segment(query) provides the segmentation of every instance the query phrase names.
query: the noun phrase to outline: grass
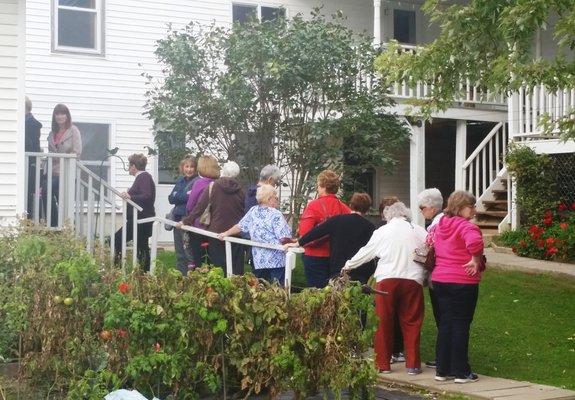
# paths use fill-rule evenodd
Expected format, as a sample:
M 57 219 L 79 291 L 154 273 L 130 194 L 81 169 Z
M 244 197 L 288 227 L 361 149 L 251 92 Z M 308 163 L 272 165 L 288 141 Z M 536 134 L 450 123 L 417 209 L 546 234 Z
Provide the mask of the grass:
M 471 332 L 470 349 L 470 362 L 474 371 L 481 374 L 550 385 L 575 390 L 575 280 L 544 275 L 525 274 L 520 272 L 491 269 L 486 271 L 481 282 L 479 299 Z M 436 331 L 428 295 L 426 294 L 426 312 L 421 344 L 422 360 L 430 360 L 434 358 Z M 293 274 L 293 286 L 306 287 L 301 260 L 299 260 Z M 163 261 L 175 265 L 174 252 L 162 252 L 159 257 Z

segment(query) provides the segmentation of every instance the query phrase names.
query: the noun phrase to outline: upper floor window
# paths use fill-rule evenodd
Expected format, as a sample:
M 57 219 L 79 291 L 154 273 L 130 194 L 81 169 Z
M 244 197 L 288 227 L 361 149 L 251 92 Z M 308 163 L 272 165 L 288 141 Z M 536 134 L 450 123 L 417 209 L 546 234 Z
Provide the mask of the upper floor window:
M 416 44 L 416 18 L 415 11 L 404 10 L 398 9 L 394 9 L 393 17 L 394 19 L 394 39 L 401 43 L 410 44 Z
M 53 0 L 53 49 L 57 51 L 77 52 L 99 54 L 103 52 L 102 40 L 103 34 L 103 0 Z
M 251 18 L 256 18 L 263 22 L 275 20 L 279 17 L 286 17 L 286 12 L 284 7 L 276 7 L 264 6 L 253 4 L 233 4 L 232 9 L 232 21 L 241 23 L 245 22 Z

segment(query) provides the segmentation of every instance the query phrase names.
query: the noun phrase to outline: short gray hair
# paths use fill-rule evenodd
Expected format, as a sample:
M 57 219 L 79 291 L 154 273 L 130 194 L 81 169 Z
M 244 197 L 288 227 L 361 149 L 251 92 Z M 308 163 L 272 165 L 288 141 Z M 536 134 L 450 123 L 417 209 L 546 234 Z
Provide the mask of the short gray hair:
M 235 162 L 233 161 L 229 161 L 225 163 L 224 163 L 220 171 L 220 177 L 224 177 L 233 178 L 237 177 L 239 175 L 240 171 L 239 165 Z
M 424 190 L 418 194 L 417 198 L 418 206 L 421 207 L 427 207 L 434 208 L 439 211 L 443 208 L 443 198 L 441 192 L 436 188 L 430 188 Z
M 260 174 L 260 181 L 267 181 L 271 179 L 275 182 L 279 182 L 281 174 L 280 175 L 280 170 L 278 166 L 271 164 L 267 164 L 269 165 L 264 166 L 261 171 Z
M 410 210 L 406 207 L 404 203 L 399 201 L 384 208 L 383 213 L 385 220 L 389 222 L 394 218 L 404 218 L 411 219 L 411 214 Z
M 263 184 L 259 186 L 258 187 L 256 193 L 256 199 L 258 203 L 258 204 L 262 204 L 267 203 L 272 196 L 277 195 L 277 192 L 274 186 L 267 184 Z

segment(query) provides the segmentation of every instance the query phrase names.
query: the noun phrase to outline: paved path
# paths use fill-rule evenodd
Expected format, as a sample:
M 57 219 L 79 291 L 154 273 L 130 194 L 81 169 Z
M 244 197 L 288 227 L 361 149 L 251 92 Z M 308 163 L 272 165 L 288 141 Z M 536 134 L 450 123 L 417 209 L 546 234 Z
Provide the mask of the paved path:
M 572 391 L 550 386 L 480 375 L 477 382 L 462 384 L 456 384 L 452 381 L 438 382 L 434 380 L 435 370 L 430 368 L 424 368 L 423 374 L 412 376 L 407 374 L 404 368 L 404 364 L 392 364 L 392 374 L 380 374 L 380 381 L 395 384 L 412 386 L 442 393 L 445 392 L 464 395 L 476 399 L 503 400 L 560 400 L 575 399 L 575 391 Z
M 571 264 L 539 260 L 522 257 L 512 254 L 495 252 L 492 248 L 488 248 L 484 251 L 488 262 L 488 267 L 491 267 L 508 270 L 516 270 L 531 273 L 549 273 L 556 275 L 565 276 L 575 278 L 575 264 Z

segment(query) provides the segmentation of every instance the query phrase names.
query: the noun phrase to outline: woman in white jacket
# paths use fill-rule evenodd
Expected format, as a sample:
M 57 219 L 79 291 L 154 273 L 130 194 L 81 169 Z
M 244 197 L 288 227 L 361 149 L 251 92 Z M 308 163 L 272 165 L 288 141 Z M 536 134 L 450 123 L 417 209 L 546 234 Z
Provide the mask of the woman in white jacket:
M 346 262 L 343 271 L 349 271 L 378 256 L 379 260 L 374 276 L 377 290 L 388 292 L 388 295 L 376 296 L 376 312 L 379 318 L 379 323 L 375 338 L 376 366 L 381 373 L 391 373 L 390 360 L 393 348 L 394 314 L 397 313 L 404 339 L 407 374 L 415 375 L 422 372 L 419 349 L 420 335 L 424 312 L 423 285 L 425 274 L 423 267 L 413 261 L 414 250 L 425 242 L 427 232 L 421 227 L 410 222 L 410 211 L 401 201 L 384 208 L 384 215 L 388 223 L 375 231 L 367 244 L 359 250 L 354 257 Z

